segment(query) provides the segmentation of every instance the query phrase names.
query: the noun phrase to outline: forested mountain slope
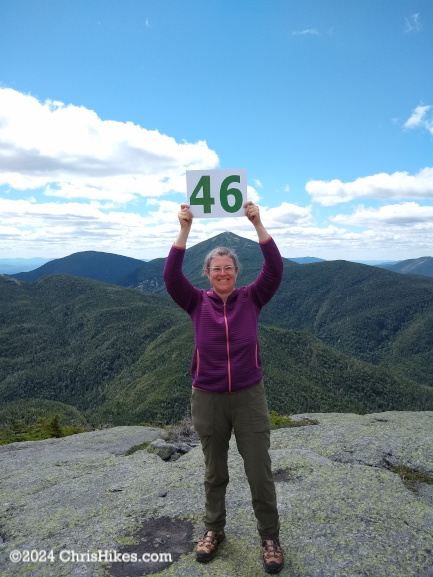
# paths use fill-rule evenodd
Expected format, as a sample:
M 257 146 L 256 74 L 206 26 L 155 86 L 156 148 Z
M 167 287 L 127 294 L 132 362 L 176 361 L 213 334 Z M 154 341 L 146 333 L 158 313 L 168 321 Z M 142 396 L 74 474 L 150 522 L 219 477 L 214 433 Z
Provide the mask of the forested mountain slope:
M 322 340 L 344 352 L 366 361 L 396 370 L 406 377 L 424 384 L 433 385 L 433 286 L 431 282 L 422 278 L 396 274 L 379 268 L 343 261 L 331 261 L 300 266 L 293 271 L 286 270 L 280 289 L 277 294 L 264 310 L 261 318 L 262 322 L 284 328 L 299 329 L 310 331 Z
M 404 260 L 397 263 L 380 265 L 380 267 L 391 271 L 396 272 L 403 274 L 421 275 L 431 277 L 433 277 L 433 257 L 419 257 L 421 258 Z
M 192 327 L 188 315 L 177 307 L 167 296 L 148 293 L 66 275 L 55 275 L 42 278 L 34 283 L 23 283 L 7 277 L 0 277 L 0 401 L 5 403 L 21 399 L 44 399 L 66 403 L 84 411 L 90 422 L 125 424 L 159 419 L 168 422 L 182 418 L 187 410 L 191 386 L 189 369 L 193 345 Z M 424 387 L 343 355 L 325 345 L 310 335 L 264 326 L 260 328 L 262 355 L 271 409 L 281 412 L 300 412 L 310 410 L 366 412 L 372 410 L 427 410 L 433 408 L 433 388 Z M 308 265 L 292 265 L 297 269 Z
M 23 283 L 0 275 L 0 401 L 6 402 L 21 398 L 33 397 L 60 401 L 71 404 L 82 410 L 96 405 L 106 383 L 139 358 L 147 344 L 184 317 L 184 313 L 177 308 L 168 297 L 147 293 L 67 275 L 55 275 L 42 278 L 34 283 Z
M 44 276 L 55 274 L 65 274 L 82 277 L 109 283 L 120 284 L 122 279 L 143 264 L 141 260 L 110 253 L 95 251 L 84 251 L 70 255 L 66 257 L 53 260 L 29 272 L 22 272 L 11 275 L 15 279 L 30 282 L 35 281 Z
M 342 354 L 328 346 L 308 333 L 281 329 L 262 325 L 259 329 L 260 347 L 264 368 L 263 372 L 270 410 L 274 410 L 281 414 L 323 411 L 328 412 L 347 412 L 365 413 L 370 411 L 399 410 L 410 407 L 414 410 L 430 410 L 433 406 L 433 388 L 422 386 L 405 379 L 395 377 L 382 369 Z M 165 420 L 176 421 L 185 417 L 189 408 L 189 400 L 191 392 L 190 363 L 193 347 L 193 334 L 192 325 L 189 320 L 166 331 L 148 346 L 139 360 L 124 371 L 107 386 L 104 401 L 96 411 L 98 421 L 116 424 L 137 424 L 141 422 Z

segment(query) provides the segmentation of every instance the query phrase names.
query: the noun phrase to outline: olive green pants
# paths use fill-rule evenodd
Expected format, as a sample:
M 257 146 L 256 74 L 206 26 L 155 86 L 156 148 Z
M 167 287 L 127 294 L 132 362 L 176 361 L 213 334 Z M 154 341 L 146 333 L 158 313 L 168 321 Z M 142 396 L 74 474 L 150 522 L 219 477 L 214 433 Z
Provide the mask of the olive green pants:
M 263 381 L 257 384 L 235 393 L 216 393 L 194 389 L 191 398 L 191 412 L 194 427 L 200 437 L 205 463 L 205 492 L 206 496 L 204 521 L 206 529 L 217 531 L 223 528 L 226 522 L 225 493 L 229 481 L 228 462 L 228 451 L 232 428 L 234 431 L 238 450 L 243 459 L 245 471 L 251 490 L 253 508 L 257 519 L 257 528 L 261 539 L 271 539 L 278 538 L 280 525 L 269 453 L 270 439 L 270 420 Z

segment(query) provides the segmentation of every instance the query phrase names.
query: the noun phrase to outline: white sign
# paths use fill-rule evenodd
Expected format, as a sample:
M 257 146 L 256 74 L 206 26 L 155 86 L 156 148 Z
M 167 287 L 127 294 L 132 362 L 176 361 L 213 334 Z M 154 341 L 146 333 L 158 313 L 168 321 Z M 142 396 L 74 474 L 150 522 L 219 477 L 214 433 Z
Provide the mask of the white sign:
M 187 201 L 194 217 L 203 218 L 217 218 L 239 216 L 245 216 L 245 210 L 242 205 L 247 201 L 247 173 L 246 169 L 221 169 L 208 171 L 196 170 L 186 171 L 187 185 Z

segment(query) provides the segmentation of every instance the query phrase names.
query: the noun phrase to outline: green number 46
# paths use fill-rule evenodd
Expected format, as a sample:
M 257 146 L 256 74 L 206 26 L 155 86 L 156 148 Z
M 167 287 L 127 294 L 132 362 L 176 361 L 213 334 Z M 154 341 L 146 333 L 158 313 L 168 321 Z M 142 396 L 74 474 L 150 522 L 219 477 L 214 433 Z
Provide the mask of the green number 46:
M 240 183 L 240 175 L 233 175 L 224 179 L 220 188 L 220 202 L 222 207 L 226 212 L 233 213 L 237 212 L 242 206 L 243 197 L 242 196 L 242 192 L 236 188 L 228 188 L 231 183 Z M 215 204 L 215 199 L 211 196 L 210 183 L 210 175 L 205 175 L 201 177 L 193 191 L 190 198 L 190 205 L 202 205 L 204 213 L 208 214 L 211 213 L 211 206 Z M 230 204 L 228 200 L 229 196 L 234 197 L 234 203 Z M 203 192 L 202 196 L 198 196 L 202 188 Z

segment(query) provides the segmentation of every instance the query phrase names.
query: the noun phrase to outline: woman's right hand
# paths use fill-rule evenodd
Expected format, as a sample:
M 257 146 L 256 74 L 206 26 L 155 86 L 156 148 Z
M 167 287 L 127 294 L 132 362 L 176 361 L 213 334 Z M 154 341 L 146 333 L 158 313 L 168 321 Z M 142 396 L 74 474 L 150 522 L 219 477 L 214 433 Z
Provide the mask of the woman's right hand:
M 189 210 L 190 206 L 189 204 L 181 204 L 181 209 L 179 213 L 178 214 L 178 218 L 180 223 L 181 229 L 190 229 L 192 224 L 193 216 L 192 212 Z

